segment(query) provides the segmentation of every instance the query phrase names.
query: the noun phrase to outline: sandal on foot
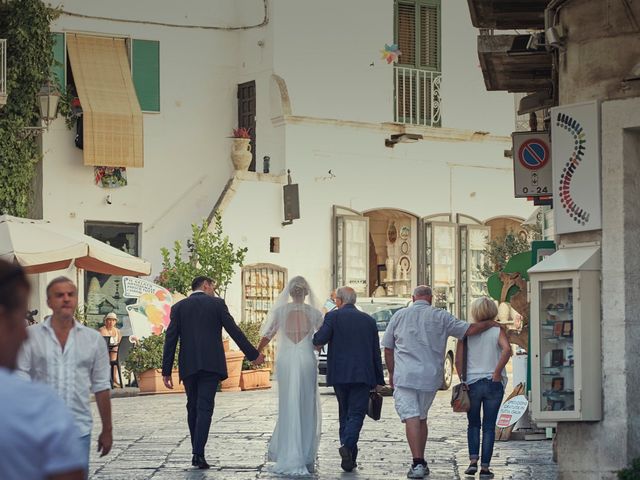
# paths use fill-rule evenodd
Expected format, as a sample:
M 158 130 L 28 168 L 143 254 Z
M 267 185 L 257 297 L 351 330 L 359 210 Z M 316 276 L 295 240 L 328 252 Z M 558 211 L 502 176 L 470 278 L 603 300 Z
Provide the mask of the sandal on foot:
M 475 463 L 471 463 L 464 473 L 466 475 L 474 475 L 477 473 L 478 469 L 478 467 L 477 462 Z

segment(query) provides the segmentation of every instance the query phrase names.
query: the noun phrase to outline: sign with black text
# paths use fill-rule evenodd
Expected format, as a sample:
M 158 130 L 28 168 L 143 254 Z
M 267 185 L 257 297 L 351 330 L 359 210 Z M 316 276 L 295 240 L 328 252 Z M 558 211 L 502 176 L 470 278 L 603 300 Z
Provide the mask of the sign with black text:
M 513 148 L 514 176 L 515 198 L 552 196 L 552 171 L 550 137 L 549 132 L 512 132 Z

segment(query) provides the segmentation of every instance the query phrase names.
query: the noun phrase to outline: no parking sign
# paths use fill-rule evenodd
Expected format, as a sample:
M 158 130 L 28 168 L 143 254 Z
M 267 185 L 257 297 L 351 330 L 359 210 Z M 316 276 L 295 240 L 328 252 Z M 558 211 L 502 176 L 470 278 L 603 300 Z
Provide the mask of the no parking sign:
M 513 145 L 515 198 L 530 197 L 540 197 L 553 195 L 550 137 L 549 132 L 516 132 L 512 133 Z

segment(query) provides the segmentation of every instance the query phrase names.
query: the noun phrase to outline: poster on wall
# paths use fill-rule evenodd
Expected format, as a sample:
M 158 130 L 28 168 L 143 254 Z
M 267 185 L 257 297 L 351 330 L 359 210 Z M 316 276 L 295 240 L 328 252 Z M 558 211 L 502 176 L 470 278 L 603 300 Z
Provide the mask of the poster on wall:
M 600 126 L 599 103 L 595 101 L 586 103 L 556 107 L 551 110 L 552 155 L 554 215 L 555 229 L 558 234 L 596 230 L 601 228 L 601 192 L 600 169 Z
M 152 335 L 158 335 L 165 331 L 169 324 L 170 320 L 170 313 L 173 299 L 171 293 L 166 289 L 149 281 L 134 277 L 127 276 L 123 277 L 124 297 L 136 299 L 135 303 L 125 306 L 131 323 L 132 335 L 140 339 Z

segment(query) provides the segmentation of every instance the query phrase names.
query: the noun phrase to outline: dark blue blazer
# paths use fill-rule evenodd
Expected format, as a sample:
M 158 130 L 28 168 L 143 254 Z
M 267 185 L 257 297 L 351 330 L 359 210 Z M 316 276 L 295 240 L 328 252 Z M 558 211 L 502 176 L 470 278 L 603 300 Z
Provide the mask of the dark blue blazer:
M 318 346 L 328 344 L 327 365 L 327 385 L 354 383 L 363 383 L 372 387 L 376 385 L 385 385 L 384 381 L 378 333 L 375 321 L 371 316 L 358 310 L 354 305 L 347 304 L 340 308 L 327 313 L 322 326 L 313 338 L 314 345 Z
M 200 371 L 217 373 L 222 381 L 228 377 L 222 335 L 223 327 L 250 361 L 255 360 L 259 354 L 236 324 L 223 299 L 212 297 L 202 292 L 194 292 L 191 296 L 176 303 L 171 310 L 171 321 L 166 333 L 163 355 L 162 372 L 163 376 L 171 375 L 172 368 L 178 341 L 180 342 L 179 361 L 179 373 L 181 380 Z

